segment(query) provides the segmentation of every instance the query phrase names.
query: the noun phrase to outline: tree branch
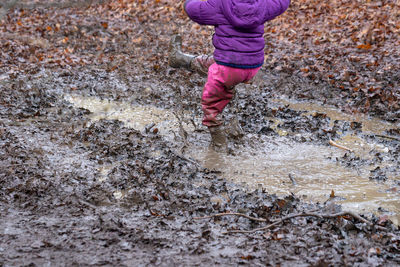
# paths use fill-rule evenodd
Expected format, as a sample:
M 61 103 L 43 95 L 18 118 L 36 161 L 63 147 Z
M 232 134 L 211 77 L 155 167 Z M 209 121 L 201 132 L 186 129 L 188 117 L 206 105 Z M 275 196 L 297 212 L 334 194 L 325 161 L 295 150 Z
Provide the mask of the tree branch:
M 291 219 L 297 217 L 306 217 L 311 216 L 309 217 L 328 218 L 333 218 L 345 216 L 350 216 L 360 221 L 376 228 L 376 229 L 386 231 L 387 229 L 381 226 L 375 225 L 373 223 L 357 214 L 351 211 L 345 211 L 333 214 L 323 214 L 315 213 L 313 209 L 312 211 L 297 213 L 299 214 L 292 214 L 282 218 L 273 223 L 268 225 L 264 227 L 257 228 L 252 230 L 231 230 L 224 233 L 224 234 L 235 233 L 253 233 L 259 231 L 263 231 L 271 228 L 282 223 L 283 221 Z M 253 217 L 240 213 L 219 213 L 213 215 L 201 217 L 194 217 L 195 220 L 212 218 L 226 216 L 237 216 L 246 218 L 253 221 L 266 222 L 267 220 L 263 218 L 257 218 Z
M 232 230 L 224 233 L 224 234 L 235 233 L 253 233 L 259 231 L 263 231 L 271 228 L 277 225 L 282 223 L 283 221 L 297 217 L 306 217 L 308 216 L 322 218 L 332 218 L 349 215 L 358 220 L 371 226 L 373 226 L 377 229 L 385 231 L 387 229 L 386 228 L 379 226 L 375 225 L 371 222 L 362 217 L 355 213 L 350 211 L 344 211 L 339 213 L 333 214 L 326 214 L 310 213 L 304 212 L 296 214 L 289 215 L 285 217 L 284 217 L 277 221 L 264 227 L 258 228 L 251 230 Z
M 262 222 L 266 222 L 268 220 L 261 218 L 257 218 L 253 217 L 240 213 L 218 213 L 213 215 L 201 217 L 194 217 L 193 219 L 197 220 L 202 219 L 212 218 L 216 217 L 229 216 L 237 216 L 246 218 L 250 220 Z
M 349 151 L 349 152 L 353 152 L 353 150 L 344 146 L 340 145 L 335 142 L 331 140 L 329 140 L 329 144 L 338 148 Z

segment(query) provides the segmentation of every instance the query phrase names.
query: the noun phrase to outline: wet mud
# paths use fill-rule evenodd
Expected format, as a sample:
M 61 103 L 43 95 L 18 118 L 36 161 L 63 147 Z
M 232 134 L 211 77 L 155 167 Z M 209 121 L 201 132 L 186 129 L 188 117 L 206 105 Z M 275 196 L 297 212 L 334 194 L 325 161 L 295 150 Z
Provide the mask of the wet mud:
M 60 26 L 63 30 L 53 34 L 43 33 L 44 38 L 65 40 L 59 36 L 66 33 L 85 64 L 69 66 L 52 59 L 37 62 L 34 69 L 28 66 L 32 62 L 20 60 L 0 77 L 0 266 L 86 265 L 127 266 L 197 266 L 201 265 L 302 266 L 395 266 L 400 264 L 400 232 L 398 227 L 400 210 L 400 139 L 398 111 L 381 105 L 373 113 L 386 121 L 360 114 L 339 112 L 350 103 L 340 90 L 317 78 L 311 79 L 266 65 L 253 83 L 237 86 L 235 99 L 224 113 L 227 124 L 237 121 L 246 133 L 241 139 L 230 138 L 228 154 L 215 153 L 208 148 L 209 138 L 207 131 L 201 124 L 201 108 L 199 103 L 204 77 L 187 71 L 167 68 L 166 53 L 170 31 L 159 30 L 160 22 L 168 23 L 160 12 L 156 21 L 143 9 L 134 31 L 126 29 L 125 35 L 115 35 L 115 43 L 105 39 L 100 55 L 90 36 L 112 35 L 114 26 L 126 26 L 126 20 L 110 19 L 108 30 L 87 16 L 76 28 L 68 9 L 63 11 L 71 23 Z M 198 219 L 220 213 L 240 213 L 253 217 L 227 216 Z M 232 233 L 237 230 L 254 230 L 277 222 L 274 227 L 251 233 Z M 304 212 L 320 216 L 299 216 L 279 222 L 283 217 Z M 360 214 L 361 218 L 347 215 L 328 217 L 346 210 Z M 100 11 L 110 16 L 115 13 L 115 3 Z M 185 45 L 209 34 L 192 29 L 196 36 Z M 20 11 L 15 10 L 6 20 L 17 22 Z M 350 150 L 346 150 L 330 145 L 330 140 Z M 108 62 L 99 59 L 111 55 L 116 58 Z M 13 45 L 5 45 L 7 53 L 12 54 Z M 183 23 L 172 27 L 189 28 L 178 14 Z M 210 52 L 210 47 L 206 47 L 195 51 Z M 22 58 L 26 51 L 22 50 L 16 54 Z M 127 54 L 132 57 L 128 60 L 121 56 Z
M 147 88 L 146 81 L 133 82 L 128 87 L 116 77 L 100 71 L 83 71 L 68 76 L 44 71 L 33 75 L 0 81 L 9 90 L 2 90 L 1 127 L 1 234 L 0 253 L 3 265 L 158 265 L 162 266 L 212 264 L 286 265 L 291 264 L 318 265 L 378 265 L 399 263 L 399 228 L 388 219 L 395 211 L 382 208 L 364 213 L 364 217 L 387 230 L 383 231 L 351 217 L 324 218 L 300 217 L 286 221 L 269 230 L 246 234 L 224 233 L 236 229 L 249 230 L 264 226 L 263 223 L 233 216 L 198 220 L 193 218 L 224 212 L 237 212 L 266 219 L 267 223 L 291 214 L 312 210 L 324 214 L 333 214 L 343 209 L 339 204 L 341 192 L 336 191 L 334 196 L 323 194 L 319 201 L 313 201 L 293 192 L 271 194 L 266 186 L 259 186 L 257 182 L 233 180 L 225 176 L 224 166 L 213 166 L 193 156 L 193 150 L 207 153 L 208 134 L 200 124 L 201 114 L 197 99 L 201 91 L 201 77 L 193 76 L 200 84 L 191 88 L 166 86 L 153 81 Z M 344 151 L 329 159 L 330 154 L 323 156 L 341 168 L 350 170 L 385 162 L 370 172 L 370 183 L 380 182 L 391 185 L 392 194 L 398 196 L 399 140 L 380 137 L 362 130 L 363 122 L 331 121 L 327 114 L 298 110 L 285 103 L 270 102 L 270 96 L 252 84 L 237 88 L 237 97 L 226 113 L 227 122 L 234 114 L 246 133 L 242 140 L 230 140 L 230 152 L 226 155 L 216 155 L 229 161 L 244 151 L 252 152 L 256 158 L 261 143 L 270 143 L 276 149 L 307 144 L 337 150 L 329 146 L 329 139 L 338 140 L 347 133 L 363 137 L 368 142 L 380 145 L 381 151 L 372 148 L 368 157 Z M 288 178 L 292 173 L 283 169 L 284 180 L 289 184 L 294 182 L 307 188 L 307 180 L 301 180 L 297 172 L 292 182 Z M 82 88 L 77 92 L 64 89 L 73 80 Z M 91 99 L 92 106 L 103 107 L 97 110 L 83 104 L 81 99 Z M 379 134 L 397 138 L 389 127 Z M 263 163 L 265 168 L 274 168 L 272 157 Z M 239 177 L 247 177 L 250 172 L 245 169 Z M 98 114 L 114 114 L 114 118 Z M 139 114 L 154 114 L 150 118 Z M 85 89 L 85 84 L 95 84 Z

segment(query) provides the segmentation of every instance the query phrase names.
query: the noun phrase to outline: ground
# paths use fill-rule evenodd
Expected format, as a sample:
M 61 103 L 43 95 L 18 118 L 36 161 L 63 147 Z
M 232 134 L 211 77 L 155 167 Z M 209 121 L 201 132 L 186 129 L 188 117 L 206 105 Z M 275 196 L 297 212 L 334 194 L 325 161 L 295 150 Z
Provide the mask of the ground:
M 0 264 L 4 266 L 35 265 L 184 265 L 224 265 L 375 266 L 400 265 L 400 230 L 384 216 L 371 214 L 330 216 L 341 212 L 342 208 L 334 202 L 334 196 L 321 203 L 304 202 L 298 195 L 276 196 L 262 188 L 254 189 L 228 181 L 217 171 L 206 168 L 186 154 L 186 147 L 207 138 L 207 132 L 199 124 L 187 137 L 178 127 L 172 130 L 174 138 L 168 138 L 151 125 L 142 131 L 132 129 L 119 120 L 91 120 L 91 111 L 73 105 L 67 97 L 76 95 L 140 105 L 148 105 L 176 112 L 182 120 L 182 110 L 196 118 L 201 118 L 199 99 L 205 78 L 189 71 L 172 69 L 167 66 L 167 52 L 170 35 L 179 33 L 184 36 L 184 50 L 190 53 L 211 53 L 210 35 L 213 29 L 192 24 L 182 11 L 182 1 L 94 1 L 91 5 L 73 0 L 64 5 L 41 1 L 3 5 L 1 11 L 0 120 L 0 215 Z M 275 106 L 269 101 L 279 96 L 333 105 L 351 114 L 363 112 L 389 121 L 398 127 L 385 132 L 384 138 L 368 137 L 388 148 L 385 160 L 379 152 L 366 162 L 349 153 L 336 161 L 348 168 L 383 161 L 399 166 L 399 51 L 399 5 L 392 1 L 373 2 L 365 1 L 331 1 L 300 1 L 293 3 L 287 13 L 266 26 L 267 61 L 256 82 L 238 89 L 237 106 L 227 108 L 227 119 L 235 113 L 246 134 L 243 140 L 232 140 L 231 153 L 256 145 L 264 138 L 279 138 L 277 132 L 265 118 L 274 117 L 281 121 L 279 128 L 289 134 L 283 137 L 292 142 L 307 142 L 328 147 L 328 141 L 348 132 L 361 135 L 359 124 L 336 121 L 332 127 L 328 116 L 317 113 L 307 116 L 285 105 Z M 398 168 L 381 168 L 370 176 L 373 181 L 397 176 Z M 251 217 L 229 216 L 197 218 L 227 212 L 246 214 Z M 278 222 L 274 227 L 250 233 L 232 233 L 236 230 L 250 230 L 269 225 Z M 299 216 L 279 222 L 280 218 L 305 212 L 319 215 Z M 397 192 L 400 186 L 395 178 L 393 187 Z

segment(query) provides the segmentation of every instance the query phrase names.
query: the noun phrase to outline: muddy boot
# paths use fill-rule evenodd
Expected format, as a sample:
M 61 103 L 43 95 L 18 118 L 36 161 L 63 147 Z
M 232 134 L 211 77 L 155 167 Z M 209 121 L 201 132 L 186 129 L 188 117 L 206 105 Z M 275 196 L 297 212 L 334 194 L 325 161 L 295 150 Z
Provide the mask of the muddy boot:
M 193 70 L 191 68 L 191 63 L 195 56 L 182 53 L 181 49 L 182 45 L 182 38 L 180 35 L 176 35 L 171 38 L 169 46 L 169 56 L 168 63 L 170 67 L 177 68 L 185 68 L 189 70 Z
M 240 139 L 244 136 L 244 132 L 237 118 L 235 118 L 231 120 L 227 127 L 226 132 L 229 137 L 235 139 Z
M 222 126 L 216 126 L 212 127 L 209 127 L 210 134 L 211 136 L 211 140 L 210 147 L 216 151 L 219 152 L 227 152 L 227 146 L 226 133 Z

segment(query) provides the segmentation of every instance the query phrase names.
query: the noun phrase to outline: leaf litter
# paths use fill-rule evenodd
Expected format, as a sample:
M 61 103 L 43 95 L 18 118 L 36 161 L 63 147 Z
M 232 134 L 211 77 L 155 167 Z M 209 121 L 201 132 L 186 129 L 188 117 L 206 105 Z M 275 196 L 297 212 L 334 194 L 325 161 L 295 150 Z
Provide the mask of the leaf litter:
M 26 1 L 2 6 L 0 15 L 1 77 L 0 165 L 1 201 L 0 263 L 6 265 L 159 265 L 163 266 L 212 264 L 225 265 L 239 264 L 266 265 L 399 265 L 400 232 L 385 216 L 363 215 L 370 223 L 342 213 L 341 207 L 331 200 L 321 203 L 305 203 L 296 196 L 276 197 L 263 189 L 251 190 L 227 181 L 216 172 L 203 168 L 180 152 L 183 140 L 168 143 L 155 129 L 142 132 L 127 128 L 117 120 L 102 120 L 89 124 L 88 110 L 76 108 L 66 101 L 64 95 L 73 93 L 113 100 L 124 99 L 133 104 L 152 105 L 167 109 L 176 109 L 176 88 L 180 89 L 179 109 L 189 110 L 200 117 L 201 111 L 197 101 L 204 80 L 196 74 L 168 68 L 166 54 L 169 38 L 174 33 L 184 34 L 184 50 L 190 53 L 211 53 L 210 28 L 197 26 L 189 22 L 182 10 L 182 1 L 95 1 L 84 8 L 79 8 L 79 1 L 61 1 L 61 6 L 51 1 Z M 267 59 L 260 83 L 247 86 L 247 91 L 238 90 L 238 118 L 246 133 L 275 136 L 275 131 L 265 117 L 276 117 L 283 121 L 279 126 L 288 133 L 287 139 L 325 144 L 346 131 L 361 132 L 344 121 L 336 121 L 333 127 L 326 116 L 306 116 L 285 106 L 277 108 L 269 106 L 269 98 L 282 94 L 299 99 L 316 99 L 352 112 L 365 112 L 398 123 L 399 111 L 398 47 L 399 43 L 399 4 L 395 1 L 342 1 L 294 1 L 285 15 L 266 25 Z M 350 168 L 385 161 L 399 162 L 400 143 L 395 139 L 383 139 L 379 141 L 389 147 L 389 159 L 377 153 L 369 160 L 360 159 L 349 153 L 336 161 Z M 268 225 L 278 223 L 262 232 L 225 235 L 225 231 L 253 230 L 266 225 L 238 215 L 197 221 L 194 217 L 209 216 L 221 213 L 236 213 L 264 220 Z M 380 168 L 371 171 L 371 179 L 382 180 L 397 169 Z M 281 220 L 288 216 L 307 212 L 342 215 L 332 217 L 304 216 Z M 392 130 L 385 133 L 395 138 L 399 133 Z M 254 145 L 251 140 L 234 145 Z M 296 132 L 306 136 L 299 139 Z

